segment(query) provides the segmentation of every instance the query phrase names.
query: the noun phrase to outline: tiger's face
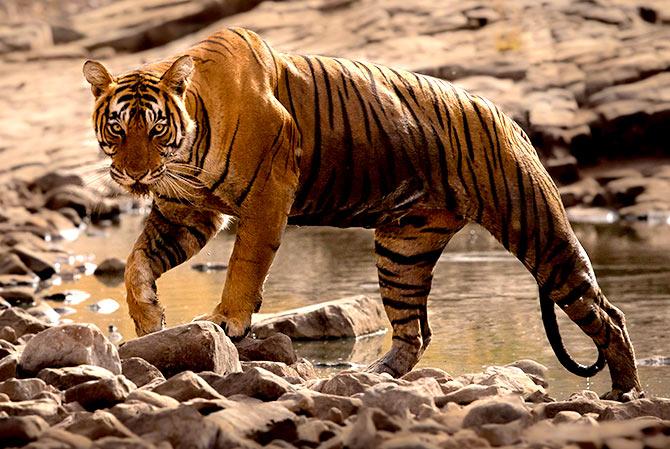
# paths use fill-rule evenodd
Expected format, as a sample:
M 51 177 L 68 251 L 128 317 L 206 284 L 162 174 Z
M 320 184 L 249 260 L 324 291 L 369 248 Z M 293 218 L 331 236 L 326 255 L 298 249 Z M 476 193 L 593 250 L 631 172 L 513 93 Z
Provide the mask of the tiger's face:
M 195 126 L 184 105 L 184 97 L 193 69 L 193 60 L 188 56 L 182 56 L 162 76 L 140 71 L 136 71 L 114 78 L 101 63 L 87 60 L 82 69 L 96 99 L 93 121 L 98 142 L 103 152 L 111 158 L 109 173 L 112 179 L 133 194 L 143 195 L 155 190 L 166 189 L 180 177 L 183 155 L 190 146 Z

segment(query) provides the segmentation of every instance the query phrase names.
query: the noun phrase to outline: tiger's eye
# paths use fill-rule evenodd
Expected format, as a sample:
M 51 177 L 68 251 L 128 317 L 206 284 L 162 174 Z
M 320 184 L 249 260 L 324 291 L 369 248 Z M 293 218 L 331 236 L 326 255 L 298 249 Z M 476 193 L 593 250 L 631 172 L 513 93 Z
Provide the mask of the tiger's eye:
M 118 134 L 122 132 L 122 128 L 120 124 L 118 123 L 111 123 L 109 127 L 110 129 L 113 133 Z
M 153 129 L 153 133 L 157 135 L 163 132 L 165 129 L 166 128 L 164 124 L 156 124 Z

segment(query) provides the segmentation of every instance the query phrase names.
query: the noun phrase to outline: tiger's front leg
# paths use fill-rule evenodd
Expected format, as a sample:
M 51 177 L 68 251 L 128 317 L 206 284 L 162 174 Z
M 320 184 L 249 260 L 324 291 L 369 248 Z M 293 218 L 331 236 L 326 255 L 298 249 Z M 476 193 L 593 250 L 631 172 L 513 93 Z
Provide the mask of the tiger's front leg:
M 288 209 L 285 204 L 275 208 L 269 202 L 254 208 L 253 214 L 241 217 L 233 250 L 230 260 L 221 300 L 210 315 L 203 317 L 220 325 L 234 342 L 242 338 L 249 332 L 252 314 L 261 308 L 263 284 L 280 243 L 281 237 L 287 223 Z
M 160 304 L 157 297 L 156 280 L 165 272 L 184 262 L 197 253 L 218 230 L 223 222 L 223 215 L 206 211 L 195 211 L 184 206 L 155 202 L 141 234 L 135 244 L 128 258 L 125 273 L 126 298 L 130 315 L 134 322 L 137 335 L 141 336 L 162 329 L 165 325 L 164 309 Z

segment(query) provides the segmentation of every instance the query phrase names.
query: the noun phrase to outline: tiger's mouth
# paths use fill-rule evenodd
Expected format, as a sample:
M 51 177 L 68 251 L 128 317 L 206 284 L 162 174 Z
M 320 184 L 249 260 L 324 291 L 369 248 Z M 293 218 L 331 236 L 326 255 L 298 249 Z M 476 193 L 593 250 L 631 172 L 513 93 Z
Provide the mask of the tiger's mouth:
M 125 186 L 129 192 L 133 195 L 138 196 L 145 196 L 149 195 L 150 191 L 149 186 L 138 181 L 130 185 Z

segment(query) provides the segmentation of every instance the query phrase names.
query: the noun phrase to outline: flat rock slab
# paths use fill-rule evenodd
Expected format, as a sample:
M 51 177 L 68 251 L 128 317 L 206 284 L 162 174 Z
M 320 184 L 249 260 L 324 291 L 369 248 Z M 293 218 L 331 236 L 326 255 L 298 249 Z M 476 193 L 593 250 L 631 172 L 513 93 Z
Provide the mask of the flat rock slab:
M 170 377 L 178 373 L 189 370 L 195 372 L 212 371 L 218 374 L 225 374 L 241 371 L 237 349 L 219 326 L 213 323 L 204 321 L 199 321 L 178 326 L 144 336 L 127 342 L 119 348 L 119 353 L 122 359 L 133 357 L 140 357 L 158 368 L 165 377 Z
M 47 329 L 37 334 L 31 338 L 21 356 L 19 363 L 21 370 L 27 373 L 37 373 L 44 368 L 55 368 L 85 364 L 103 367 L 115 374 L 121 374 L 121 365 L 117 349 L 102 333 L 94 324 L 66 324 Z
M 294 309 L 276 314 L 256 316 L 251 331 L 259 338 L 266 338 L 277 333 L 282 333 L 294 339 L 303 340 L 316 340 L 357 337 L 385 330 L 388 322 L 381 301 L 360 295 Z

